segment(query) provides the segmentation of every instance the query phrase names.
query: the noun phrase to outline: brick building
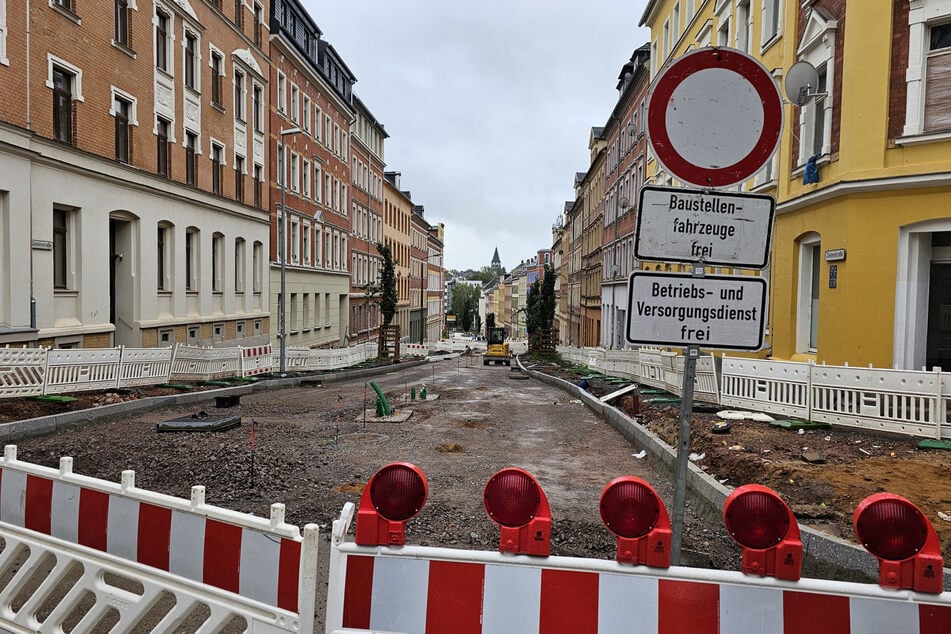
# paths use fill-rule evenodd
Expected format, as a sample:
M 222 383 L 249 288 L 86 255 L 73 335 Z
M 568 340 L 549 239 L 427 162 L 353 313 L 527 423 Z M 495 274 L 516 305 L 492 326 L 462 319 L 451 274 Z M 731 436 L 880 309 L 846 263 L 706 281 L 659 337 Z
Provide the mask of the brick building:
M 270 182 L 272 323 L 271 338 L 275 346 L 279 344 L 281 256 L 284 256 L 286 346 L 337 347 L 347 343 L 350 284 L 350 261 L 349 252 L 351 183 L 349 130 L 354 114 L 352 88 L 355 78 L 331 45 L 323 39 L 321 31 L 298 0 L 272 0 L 271 25 L 270 140 L 275 178 Z M 282 197 L 284 209 L 284 244 L 279 243 Z
M 260 190 L 267 177 L 263 101 L 268 82 L 267 2 L 227 4 L 182 0 L 91 2 L 64 0 L 26 4 L 25 0 L 0 0 L 0 229 L 0 343 L 78 347 L 169 345 L 176 342 L 212 345 L 265 342 L 268 329 L 268 281 L 265 268 L 269 221 Z

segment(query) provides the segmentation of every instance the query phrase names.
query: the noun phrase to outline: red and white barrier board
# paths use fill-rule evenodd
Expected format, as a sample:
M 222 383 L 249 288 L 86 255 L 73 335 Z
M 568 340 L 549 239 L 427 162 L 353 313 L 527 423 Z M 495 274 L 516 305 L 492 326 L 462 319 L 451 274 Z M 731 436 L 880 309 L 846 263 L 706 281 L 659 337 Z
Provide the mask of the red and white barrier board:
M 284 523 L 284 505 L 274 504 L 270 520 L 205 505 L 203 487 L 194 487 L 190 501 L 138 489 L 134 485 L 134 471 L 123 472 L 121 485 L 73 474 L 71 458 L 61 458 L 60 471 L 16 460 L 16 446 L 7 446 L 0 467 L 0 532 L 5 534 L 10 526 L 33 532 L 31 539 L 49 536 L 52 549 L 75 545 L 71 556 L 82 562 L 82 551 L 97 551 L 111 555 L 113 564 L 124 568 L 120 573 L 137 578 L 137 571 L 147 567 L 194 583 L 191 587 L 204 586 L 224 591 L 216 595 L 223 606 L 269 632 L 309 630 L 312 626 L 315 601 L 317 526 L 308 525 L 303 538 L 298 527 Z M 30 614 L 16 614 L 15 623 L 26 624 L 19 619 L 30 619 Z M 8 557 L 12 551 L 4 547 L 2 557 Z M 186 591 L 180 600 L 195 598 Z M 182 588 L 170 587 L 168 591 L 179 593 Z M 7 616 L 0 613 L 0 626 Z
M 515 556 L 492 552 L 416 547 L 361 547 L 344 540 L 353 510 L 347 508 L 334 526 L 327 614 L 327 633 L 378 631 L 408 633 L 493 634 L 535 632 L 543 634 L 702 633 L 743 634 L 752 632 L 805 633 L 893 632 L 931 634 L 951 632 L 951 592 L 938 595 L 883 589 L 876 585 L 809 579 L 792 582 L 725 571 L 674 567 L 664 570 L 584 558 Z
M 272 362 L 272 348 L 270 344 L 250 347 L 241 347 L 241 376 L 245 377 L 250 376 L 270 373 L 273 369 Z

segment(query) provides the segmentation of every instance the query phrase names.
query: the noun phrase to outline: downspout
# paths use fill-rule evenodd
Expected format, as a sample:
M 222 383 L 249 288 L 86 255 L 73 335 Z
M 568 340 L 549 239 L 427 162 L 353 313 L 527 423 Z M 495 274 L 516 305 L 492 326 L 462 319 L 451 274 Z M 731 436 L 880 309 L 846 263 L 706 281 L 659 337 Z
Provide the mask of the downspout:
M 27 1 L 25 10 L 26 66 L 26 124 L 27 130 L 32 130 L 31 111 L 31 9 L 31 3 Z M 34 283 L 34 269 L 32 251 L 33 219 L 32 188 L 32 175 L 28 181 L 29 193 L 30 217 L 30 289 L 30 328 L 35 332 L 37 328 L 36 302 Z

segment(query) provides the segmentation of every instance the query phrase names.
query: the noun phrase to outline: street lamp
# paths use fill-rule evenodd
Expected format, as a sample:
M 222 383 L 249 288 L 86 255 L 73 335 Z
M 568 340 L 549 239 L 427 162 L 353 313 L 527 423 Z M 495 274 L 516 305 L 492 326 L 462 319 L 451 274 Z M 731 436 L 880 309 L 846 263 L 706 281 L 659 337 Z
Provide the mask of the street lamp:
M 279 156 L 281 164 L 280 182 L 281 186 L 281 201 L 278 231 L 278 245 L 280 257 L 280 296 L 278 305 L 279 337 L 279 353 L 280 363 L 279 370 L 281 375 L 285 375 L 286 361 L 286 338 L 285 321 L 286 289 L 286 254 L 285 231 L 286 218 L 285 205 L 287 170 L 285 154 L 285 146 L 284 137 L 303 132 L 300 128 L 295 127 L 286 130 L 282 129 L 279 134 Z

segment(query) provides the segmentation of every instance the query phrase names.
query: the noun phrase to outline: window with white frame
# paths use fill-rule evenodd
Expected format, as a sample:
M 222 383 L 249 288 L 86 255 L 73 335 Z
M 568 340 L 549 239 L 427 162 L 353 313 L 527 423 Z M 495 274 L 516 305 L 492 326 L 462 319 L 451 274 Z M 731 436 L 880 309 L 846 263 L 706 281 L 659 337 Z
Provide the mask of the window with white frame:
M 303 263 L 309 266 L 311 263 L 311 238 L 312 228 L 310 222 L 306 221 L 303 223 L 302 236 L 302 241 Z
M 75 208 L 55 205 L 52 213 L 53 261 L 53 290 L 66 291 L 78 289 L 77 271 L 78 257 L 78 234 L 79 210 Z
M 315 233 L 314 238 L 314 265 L 320 267 L 322 262 L 323 233 L 320 225 L 315 225 L 314 230 Z
M 224 235 L 216 231 L 212 237 L 212 249 L 211 253 L 212 265 L 212 291 L 215 293 L 222 293 L 224 286 Z
M 245 73 L 241 70 L 235 67 L 234 72 L 234 118 L 243 123 L 246 119 L 246 98 Z
M 905 74 L 907 86 L 905 123 L 903 132 L 904 136 L 951 131 L 951 37 L 951 0 L 917 0 L 909 14 L 909 32 L 908 67 Z
M 290 161 L 290 188 L 294 193 L 299 192 L 300 175 L 299 167 L 300 156 L 295 152 L 291 152 Z
M 295 264 L 300 263 L 300 223 L 297 217 L 291 219 L 290 228 L 291 262 Z
M 242 238 L 235 239 L 234 258 L 234 268 L 235 294 L 243 294 L 245 290 L 245 274 L 246 252 L 246 241 Z
M 287 106 L 286 101 L 286 87 L 287 81 L 286 77 L 282 72 L 278 71 L 277 76 L 277 109 L 280 114 L 285 114 Z
M 314 165 L 314 201 L 321 204 L 322 198 L 323 180 L 321 167 L 318 165 Z
M 287 153 L 286 147 L 281 143 L 278 148 L 277 157 L 277 181 L 279 186 L 285 185 L 286 181 L 286 166 L 285 157 Z
M 185 86 L 190 89 L 197 90 L 198 86 L 197 84 L 199 73 L 197 72 L 199 61 L 199 51 L 198 36 L 190 30 L 186 29 L 184 34 L 183 49 L 183 78 Z
M 131 160 L 131 127 L 137 125 L 137 117 L 136 110 L 137 100 L 127 93 L 111 86 L 112 106 L 109 114 L 115 118 L 115 158 L 121 162 L 128 164 Z
M 740 50 L 747 52 L 751 51 L 752 29 L 752 21 L 750 7 L 751 0 L 736 0 L 735 17 L 736 23 L 735 32 L 735 47 Z
M 681 31 L 681 26 L 680 5 L 678 1 L 673 7 L 671 20 L 672 24 L 672 44 L 676 44 Z
M 154 37 L 155 47 L 154 51 L 156 68 L 166 72 L 171 72 L 171 58 L 173 35 L 171 28 L 172 18 L 170 14 L 163 10 L 157 9 L 154 16 Z
M 818 233 L 809 233 L 802 237 L 798 242 L 799 249 L 798 292 L 796 316 L 796 346 L 797 352 L 813 352 L 817 350 L 818 336 L 820 274 L 821 268 L 821 241 Z
M 6 55 L 7 48 L 6 43 L 7 37 L 6 14 L 6 0 L 0 0 L 0 64 L 5 65 L 9 65 L 9 61 Z
M 799 151 L 798 164 L 802 165 L 811 157 L 817 154 L 822 155 L 831 153 L 832 110 L 833 106 L 832 89 L 833 83 L 836 21 L 825 17 L 822 13 L 812 9 L 808 18 L 798 49 L 799 59 L 810 63 L 818 72 L 818 82 L 812 93 L 817 95 L 800 109 L 799 134 Z
M 321 131 L 322 129 L 322 123 L 323 119 L 322 115 L 322 111 L 319 106 L 315 103 L 314 118 L 314 135 L 317 141 L 321 141 L 322 137 Z
M 292 82 L 290 90 L 290 97 L 291 101 L 290 106 L 290 120 L 295 123 L 298 122 L 299 118 L 300 95 L 298 86 Z
M 156 244 L 156 261 L 157 285 L 156 287 L 158 291 L 170 291 L 172 288 L 171 277 L 171 256 L 173 240 L 173 227 L 170 223 L 164 222 L 160 222 L 157 227 Z
M 302 128 L 304 132 L 310 133 L 311 129 L 311 100 L 309 96 L 303 94 L 302 101 Z
M 301 170 L 302 182 L 302 196 L 309 199 L 311 195 L 311 165 L 309 160 L 303 158 Z
M 53 98 L 53 131 L 55 139 L 69 143 L 73 143 L 75 139 L 76 125 L 73 105 L 75 101 L 84 102 L 82 91 L 82 70 L 63 60 L 48 54 L 48 72 L 46 86 L 52 90 Z
M 255 132 L 263 133 L 264 129 L 264 102 L 263 89 L 260 84 L 253 82 L 252 94 L 253 124 L 253 128 Z
M 783 0 L 761 0 L 762 4 L 761 47 L 764 48 L 780 37 L 782 26 L 782 8 Z
M 259 295 L 262 291 L 262 282 L 263 274 L 264 246 L 262 242 L 257 241 L 253 243 L 252 252 L 252 292 Z
M 186 229 L 185 242 L 185 271 L 186 291 L 191 292 L 197 292 L 199 288 L 199 239 L 200 235 L 199 230 L 195 227 L 189 227 Z

